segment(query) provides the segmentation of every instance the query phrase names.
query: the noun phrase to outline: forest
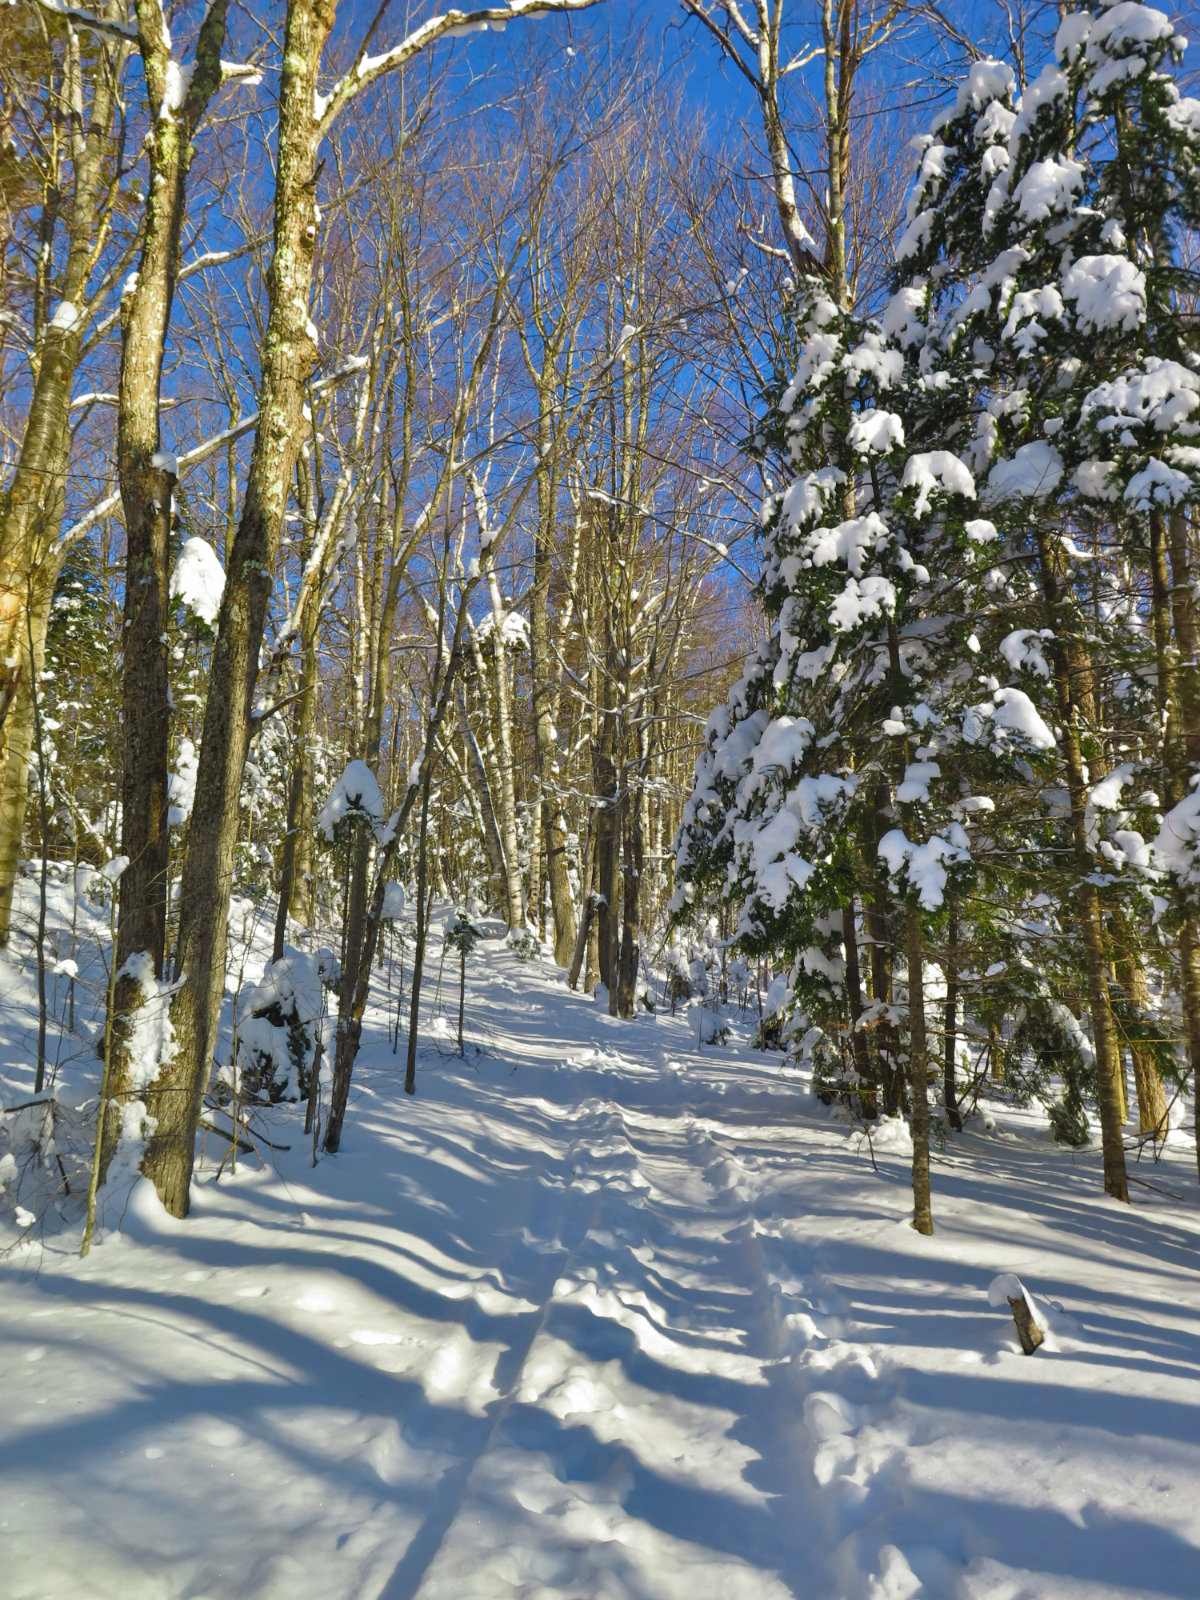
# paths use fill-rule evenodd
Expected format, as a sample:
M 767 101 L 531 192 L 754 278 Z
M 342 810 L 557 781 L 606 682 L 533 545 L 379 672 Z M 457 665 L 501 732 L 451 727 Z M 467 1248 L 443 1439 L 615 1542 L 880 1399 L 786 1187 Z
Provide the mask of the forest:
M 11 0 L 0 8 L 0 1374 L 0 1524 L 13 1532 L 6 1598 L 458 1600 L 1107 1600 L 1195 1596 L 1200 1553 L 1200 116 L 1194 7 L 1091 0 L 521 0 L 441 13 L 423 1 Z

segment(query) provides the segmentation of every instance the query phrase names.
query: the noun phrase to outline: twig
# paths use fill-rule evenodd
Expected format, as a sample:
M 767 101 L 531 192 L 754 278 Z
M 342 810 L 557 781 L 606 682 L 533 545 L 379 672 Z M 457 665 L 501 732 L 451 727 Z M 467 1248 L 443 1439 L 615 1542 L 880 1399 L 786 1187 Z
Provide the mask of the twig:
M 9 1115 L 35 1106 L 54 1103 L 54 1096 L 46 1096 L 41 1098 L 35 1099 L 9 1107 L 0 1108 L 0 1115 Z

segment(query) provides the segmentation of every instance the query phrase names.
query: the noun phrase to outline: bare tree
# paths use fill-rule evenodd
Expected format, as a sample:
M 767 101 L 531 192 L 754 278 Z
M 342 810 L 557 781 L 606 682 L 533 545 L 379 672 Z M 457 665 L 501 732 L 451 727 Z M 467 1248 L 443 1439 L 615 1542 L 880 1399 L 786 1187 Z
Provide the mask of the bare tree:
M 34 727 L 33 686 L 42 667 L 47 623 L 61 559 L 58 536 L 66 505 L 66 486 L 72 448 L 70 412 L 75 375 L 86 350 L 103 329 L 105 311 L 127 261 L 129 239 L 117 234 L 123 219 L 121 200 L 128 119 L 125 79 L 134 47 L 135 31 L 121 19 L 125 6 L 112 2 L 83 27 L 51 6 L 39 12 L 48 137 L 39 158 L 38 255 L 32 288 L 28 354 L 28 396 L 15 470 L 0 500 L 0 944 L 6 943 L 25 811 Z
M 524 13 L 581 10 L 595 0 L 514 0 L 513 5 L 435 16 L 376 57 L 369 52 L 383 9 L 365 35 L 348 70 L 324 95 L 319 82 L 323 52 L 336 16 L 333 0 L 293 0 L 287 11 L 280 78 L 274 210 L 274 249 L 267 280 L 268 314 L 263 344 L 258 419 L 238 528 L 229 556 L 206 708 L 188 855 L 181 884 L 176 998 L 171 1010 L 177 1048 L 172 1061 L 163 1064 L 147 1100 L 156 1125 L 143 1164 L 168 1210 L 182 1217 L 188 1209 L 196 1124 L 212 1058 L 222 994 L 239 791 L 250 728 L 251 709 L 279 539 L 302 428 L 304 390 L 318 353 L 308 309 L 319 220 L 316 199 L 318 151 L 339 113 L 370 84 L 400 68 L 444 36 L 467 28 L 511 21 Z

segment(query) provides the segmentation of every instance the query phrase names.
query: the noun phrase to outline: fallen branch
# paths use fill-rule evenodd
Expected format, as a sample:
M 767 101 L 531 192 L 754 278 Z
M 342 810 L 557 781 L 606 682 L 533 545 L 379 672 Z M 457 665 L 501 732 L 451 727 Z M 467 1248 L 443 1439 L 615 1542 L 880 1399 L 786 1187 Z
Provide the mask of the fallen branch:
M 229 1117 L 231 1121 L 236 1121 L 236 1125 L 244 1137 L 254 1140 L 256 1144 L 260 1143 L 273 1150 L 282 1151 L 290 1151 L 290 1144 L 277 1144 L 257 1132 L 252 1133 L 246 1125 L 239 1120 L 233 1118 L 231 1113 L 221 1107 L 209 1104 L 208 1109 L 213 1112 Z M 213 1131 L 225 1133 L 223 1129 L 217 1128 Z
M 252 1153 L 258 1154 L 253 1145 L 235 1137 L 231 1131 L 223 1129 L 214 1123 L 201 1119 L 199 1126 L 204 1129 L 215 1133 L 228 1141 L 231 1145 L 236 1142 L 239 1151 L 248 1154 Z
M 1153 1184 L 1132 1175 L 1127 1174 L 1128 1181 L 1151 1190 L 1162 1195 L 1178 1201 L 1184 1201 L 1186 1196 Z

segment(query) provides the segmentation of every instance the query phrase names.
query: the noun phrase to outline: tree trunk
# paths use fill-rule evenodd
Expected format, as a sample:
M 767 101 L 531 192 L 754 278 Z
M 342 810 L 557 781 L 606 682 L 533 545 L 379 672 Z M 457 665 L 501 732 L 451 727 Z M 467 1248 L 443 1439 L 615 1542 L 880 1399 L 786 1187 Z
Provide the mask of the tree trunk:
M 1200 618 L 1191 573 L 1188 523 L 1183 511 L 1171 511 L 1168 524 L 1171 572 L 1171 607 L 1178 658 L 1177 691 L 1181 740 L 1189 774 L 1200 765 Z M 1184 1023 L 1189 1061 L 1192 1071 L 1198 1171 L 1200 1167 L 1200 921 L 1193 903 L 1185 903 L 1180 945 Z M 1180 799 L 1184 794 L 1183 772 L 1176 781 Z
M 417 890 L 417 916 L 413 965 L 410 983 L 410 1016 L 406 1055 L 405 1093 L 415 1094 L 416 1078 L 416 1053 L 418 1040 L 420 995 L 427 942 L 429 905 L 426 900 L 428 853 L 428 825 L 430 789 L 433 763 L 429 763 L 423 776 L 421 813 L 419 827 Z M 346 1081 L 348 1087 L 349 1076 L 347 1072 Z
M 825 266 L 833 297 L 840 306 L 848 308 L 850 301 L 847 279 L 845 206 L 849 175 L 849 115 L 853 68 L 851 42 L 852 8 L 847 0 L 823 0 L 825 131 L 828 179 Z
M 1078 642 L 1058 568 L 1061 558 L 1046 529 L 1039 523 L 1036 532 L 1042 590 L 1054 631 L 1054 673 L 1062 730 L 1062 742 L 1070 809 L 1071 831 L 1077 877 L 1078 923 L 1084 952 L 1096 1063 L 1097 1094 L 1100 1110 L 1105 1191 L 1117 1200 L 1128 1201 L 1121 1107 L 1123 1089 L 1119 1048 L 1111 1006 L 1103 914 L 1097 886 L 1091 881 L 1095 865 L 1088 847 L 1086 809 L 1088 789 L 1081 746 L 1078 686 L 1090 683 L 1090 665 Z
M 106 223 L 114 117 L 122 113 L 118 90 L 131 45 L 98 39 L 89 59 L 91 102 L 86 104 L 83 57 L 76 41 L 69 55 L 63 99 L 74 183 L 70 201 L 67 254 L 59 308 L 42 330 L 24 434 L 12 481 L 0 498 L 0 948 L 8 944 L 13 889 L 17 873 L 33 737 L 33 703 L 29 685 L 41 667 L 50 608 L 63 553 L 57 542 L 63 516 L 72 443 L 69 422 L 71 393 L 87 325 L 86 306 L 89 279 Z
M 892 1000 L 892 946 L 890 925 L 893 909 L 884 884 L 877 877 L 869 896 L 864 896 L 864 926 L 871 943 L 871 967 L 872 997 L 876 1007 L 889 1006 Z M 882 1085 L 886 1115 L 894 1115 L 901 1110 L 904 1098 L 903 1081 L 895 1027 L 881 1017 L 875 1025 L 876 1053 L 878 1062 L 877 1081 Z M 885 785 L 876 789 L 870 818 L 868 844 L 870 861 L 876 860 L 879 836 L 879 817 L 891 798 Z
M 460 951 L 460 988 L 459 997 L 457 1039 L 459 1057 L 465 1057 L 464 1036 L 465 989 L 465 973 L 466 951 L 464 946 Z
M 530 592 L 530 658 L 535 771 L 554 926 L 555 962 L 564 968 L 571 963 L 575 942 L 575 918 L 566 863 L 566 834 L 557 792 L 559 775 L 548 609 L 554 522 L 553 483 L 546 453 L 546 467 L 539 472 L 538 488 L 539 506 L 533 558 L 533 580 Z M 551 419 L 544 411 L 544 432 L 549 435 Z
M 315 609 L 305 616 L 301 657 L 302 687 L 296 711 L 294 761 L 288 800 L 287 822 L 280 871 L 279 896 L 273 946 L 273 962 L 282 959 L 289 918 L 311 928 L 313 919 L 312 891 L 313 844 L 312 839 L 313 739 L 317 686 L 317 665 L 316 650 L 317 614 Z
M 491 790 L 482 754 L 469 720 L 464 689 L 460 681 L 457 686 L 456 695 L 460 729 L 465 747 L 472 786 L 478 801 L 483 822 L 483 844 L 491 872 L 499 890 L 505 892 L 507 881 L 504 849 L 496 819 Z
M 593 777 L 594 799 L 592 816 L 597 889 L 596 926 L 597 937 L 596 964 L 599 980 L 612 992 L 615 987 L 615 974 L 612 967 L 613 927 L 618 918 L 616 886 L 619 881 L 619 845 L 616 828 L 617 814 L 616 772 L 612 757 L 613 715 L 603 712 L 600 732 L 593 744 Z
M 644 862 L 642 805 L 641 800 L 644 790 L 639 780 L 637 794 L 631 796 L 627 791 L 624 809 L 622 906 L 623 914 L 618 982 L 618 1013 L 623 1017 L 633 1017 L 636 1007 L 636 993 L 640 956 L 641 893 Z
M 11 928 L 12 899 L 19 870 L 20 853 L 29 788 L 29 774 L 36 729 L 36 712 L 34 693 L 45 660 L 45 644 L 59 563 L 46 561 L 31 574 L 32 598 L 22 612 L 28 634 L 32 633 L 32 650 L 27 636 L 12 702 L 4 726 L 6 745 L 5 759 L 0 772 L 0 947 L 7 943 Z
M 123 1103 L 130 1091 L 132 1065 L 127 1045 L 133 1014 L 143 999 L 140 982 L 127 967 L 131 957 L 144 951 L 158 980 L 162 977 L 166 938 L 169 841 L 167 800 L 170 718 L 167 645 L 170 523 L 176 478 L 173 463 L 160 454 L 160 400 L 161 376 L 178 270 L 187 178 L 193 153 L 193 134 L 221 80 L 220 56 L 228 0 L 215 0 L 204 15 L 183 105 L 172 108 L 164 101 L 171 55 L 159 0 L 142 0 L 138 7 L 139 40 L 152 118 L 143 246 L 135 279 L 122 298 L 122 349 L 117 427 L 117 464 L 126 531 L 124 618 L 122 637 L 122 806 L 121 851 L 129 860 L 120 880 L 112 1094 Z M 101 1165 L 101 1183 L 116 1145 L 118 1127 L 114 1118 Z
M 958 947 L 958 915 L 956 902 L 951 898 L 948 919 L 946 965 L 946 991 L 944 1034 L 944 1104 L 952 1129 L 962 1132 L 963 1124 L 957 1100 L 956 1075 L 959 952 Z
M 1165 1136 L 1168 1127 L 1166 1098 L 1163 1084 L 1155 1063 L 1153 1053 L 1147 1045 L 1130 1038 L 1129 1045 L 1137 1094 L 1140 1134 L 1156 1137 Z M 1131 1003 L 1146 1013 L 1150 1004 L 1150 996 L 1143 966 L 1135 950 L 1127 945 L 1118 963 L 1118 975 Z
M 391 837 L 380 850 L 357 970 L 356 987 L 348 1010 L 339 1009 L 336 1057 L 333 1072 L 333 1099 L 337 1108 L 336 1119 L 332 1105 L 324 1148 L 337 1151 L 347 1096 L 359 1044 L 370 987 L 370 975 L 382 923 L 382 911 L 388 871 L 418 795 L 422 802 L 421 861 L 424 872 L 429 790 L 437 743 L 455 688 L 466 626 L 468 606 L 476 580 L 469 581 L 461 598 L 455 632 L 443 673 L 441 666 L 440 646 L 435 682 L 441 677 L 437 698 L 429 717 L 417 787 L 410 786 L 391 825 Z M 418 953 L 410 980 L 413 998 L 409 1046 L 410 1064 L 406 1076 L 406 1090 L 411 1093 L 415 1085 L 415 1040 L 424 936 L 422 920 L 426 915 L 423 877 L 418 884 Z M 442 617 L 438 618 L 438 640 L 442 640 Z
M 535 773 L 535 797 L 529 808 L 528 876 L 527 918 L 539 940 L 544 939 L 545 909 L 544 871 L 543 809 L 536 795 L 536 777 Z
M 504 609 L 494 569 L 489 569 L 488 586 L 493 622 L 492 638 L 496 718 L 500 813 L 499 823 L 505 857 L 506 919 L 510 932 L 525 925 L 524 897 L 520 866 L 516 811 L 512 725 L 508 673 L 507 653 L 503 637 Z
M 70 445 L 66 421 L 70 374 L 66 375 L 59 449 L 44 451 L 42 474 L 29 474 L 22 483 L 20 466 L 5 503 L 0 502 L 0 663 L 0 696 L 5 714 L 0 729 L 0 948 L 6 946 L 10 938 L 12 898 L 18 872 L 34 736 L 34 689 L 43 665 L 47 629 L 61 558 L 51 543 L 62 519 Z M 32 476 L 44 483 L 45 499 L 31 506 L 25 503 Z M 43 359 L 42 374 L 52 363 Z
M 147 1099 L 155 1124 L 143 1164 L 168 1212 L 186 1216 L 199 1111 L 210 1070 L 224 986 L 228 907 L 232 884 L 240 786 L 248 741 L 250 715 L 278 545 L 301 428 L 305 386 L 317 358 L 308 312 L 317 226 L 315 195 L 318 125 L 313 115 L 318 62 L 335 15 L 334 0 L 292 0 L 287 13 L 280 92 L 273 256 L 267 275 L 269 313 L 262 353 L 259 412 L 240 524 L 231 550 L 210 673 L 188 853 L 181 884 L 177 977 L 180 986 L 171 1010 L 177 1045 L 175 1059 L 163 1065 Z
M 913 1144 L 912 1181 L 914 1204 L 913 1227 L 920 1233 L 928 1235 L 933 1233 L 930 1186 L 930 1117 L 928 1099 L 928 1077 L 927 1041 L 923 969 L 923 944 L 919 909 L 914 900 L 905 908 L 908 970 L 909 1037 L 909 1080 L 912 1108 L 912 1140 Z
M 869 1054 L 865 1034 L 858 1025 L 864 1009 L 856 924 L 855 902 L 852 898 L 849 905 L 842 910 L 843 940 L 845 950 L 847 995 L 849 1014 L 849 1033 L 850 1055 L 862 1087 L 860 1098 L 865 1108 L 869 1099 L 872 1115 L 878 1109 L 872 1089 Z
M 589 835 L 582 886 L 583 896 L 583 910 L 578 929 L 569 971 L 568 984 L 573 991 L 577 988 L 587 955 L 596 907 L 596 896 L 593 888 L 594 868 L 594 853 L 592 841 Z

